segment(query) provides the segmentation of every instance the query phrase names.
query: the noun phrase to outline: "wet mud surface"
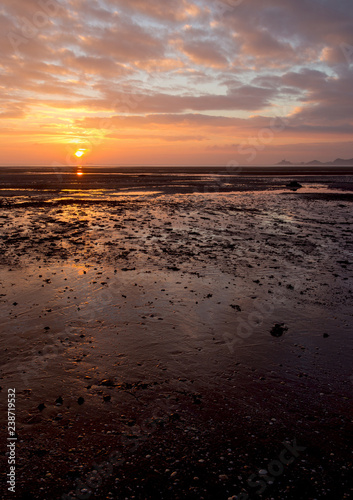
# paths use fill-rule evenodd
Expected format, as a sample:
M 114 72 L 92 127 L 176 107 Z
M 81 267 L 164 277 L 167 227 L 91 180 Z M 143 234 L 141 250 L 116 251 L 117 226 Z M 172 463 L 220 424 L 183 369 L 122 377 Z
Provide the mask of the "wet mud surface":
M 286 499 L 350 498 L 352 494 L 352 342 L 353 247 L 352 196 L 348 179 L 330 179 L 330 190 L 316 178 L 311 185 L 299 179 L 304 188 L 294 192 L 285 188 L 286 180 L 257 182 L 258 189 L 218 193 L 199 186 L 195 193 L 176 192 L 168 194 L 155 184 L 152 191 L 115 198 L 111 192 L 82 191 L 46 193 L 34 186 L 35 193 L 2 192 L 0 226 L 1 398 L 6 402 L 8 388 L 16 387 L 16 499 L 81 498 L 194 499 L 263 498 Z M 7 458 L 4 445 L 1 451 L 3 498 L 7 498 L 6 486 Z M 6 436 L 6 408 L 2 405 L 2 434 Z

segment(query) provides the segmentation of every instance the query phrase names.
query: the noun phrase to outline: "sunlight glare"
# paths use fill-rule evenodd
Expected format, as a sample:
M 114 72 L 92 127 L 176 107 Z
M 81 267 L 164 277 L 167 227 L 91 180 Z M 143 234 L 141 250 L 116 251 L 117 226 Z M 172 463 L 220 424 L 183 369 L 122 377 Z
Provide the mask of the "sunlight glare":
M 79 149 L 75 152 L 75 156 L 79 158 L 80 158 L 85 154 L 87 150 L 85 149 Z

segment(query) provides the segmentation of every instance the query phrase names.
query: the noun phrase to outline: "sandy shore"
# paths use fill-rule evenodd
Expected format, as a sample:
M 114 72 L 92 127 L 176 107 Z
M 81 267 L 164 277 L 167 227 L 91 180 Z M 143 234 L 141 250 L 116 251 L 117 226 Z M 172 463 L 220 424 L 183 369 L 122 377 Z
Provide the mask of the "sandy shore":
M 246 190 L 247 180 L 238 181 L 238 191 L 208 177 L 204 184 L 199 178 L 191 190 L 189 181 L 178 179 L 178 188 L 162 179 L 145 182 L 137 194 L 127 182 L 117 194 L 108 183 L 94 186 L 63 186 L 2 180 L 0 283 L 1 338 L 1 419 L 6 441 L 6 404 L 8 388 L 16 388 L 16 494 L 7 491 L 8 460 L 5 443 L 1 451 L 2 498 L 31 499 L 67 498 L 190 499 L 266 498 L 283 499 L 350 498 L 353 491 L 351 482 L 352 392 L 352 309 L 353 277 L 352 178 L 299 179 L 304 188 L 294 192 L 285 187 L 286 179 L 253 180 L 252 190 Z

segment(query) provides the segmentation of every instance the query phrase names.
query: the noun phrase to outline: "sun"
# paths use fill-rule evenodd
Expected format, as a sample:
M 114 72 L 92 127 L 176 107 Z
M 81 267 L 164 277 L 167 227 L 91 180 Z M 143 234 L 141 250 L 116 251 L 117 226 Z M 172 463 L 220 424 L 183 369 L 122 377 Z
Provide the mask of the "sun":
M 86 152 L 88 150 L 84 149 L 79 149 L 75 152 L 75 156 L 78 158 L 81 158 Z

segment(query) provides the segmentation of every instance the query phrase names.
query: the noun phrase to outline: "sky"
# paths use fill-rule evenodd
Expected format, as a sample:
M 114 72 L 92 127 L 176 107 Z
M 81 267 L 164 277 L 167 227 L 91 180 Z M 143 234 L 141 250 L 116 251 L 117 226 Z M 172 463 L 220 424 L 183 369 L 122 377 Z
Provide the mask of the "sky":
M 68 165 L 83 161 L 87 164 L 146 165 L 229 165 L 274 164 L 284 159 L 295 162 L 353 157 L 353 0 L 211 0 L 1 0 L 0 10 L 0 165 Z

